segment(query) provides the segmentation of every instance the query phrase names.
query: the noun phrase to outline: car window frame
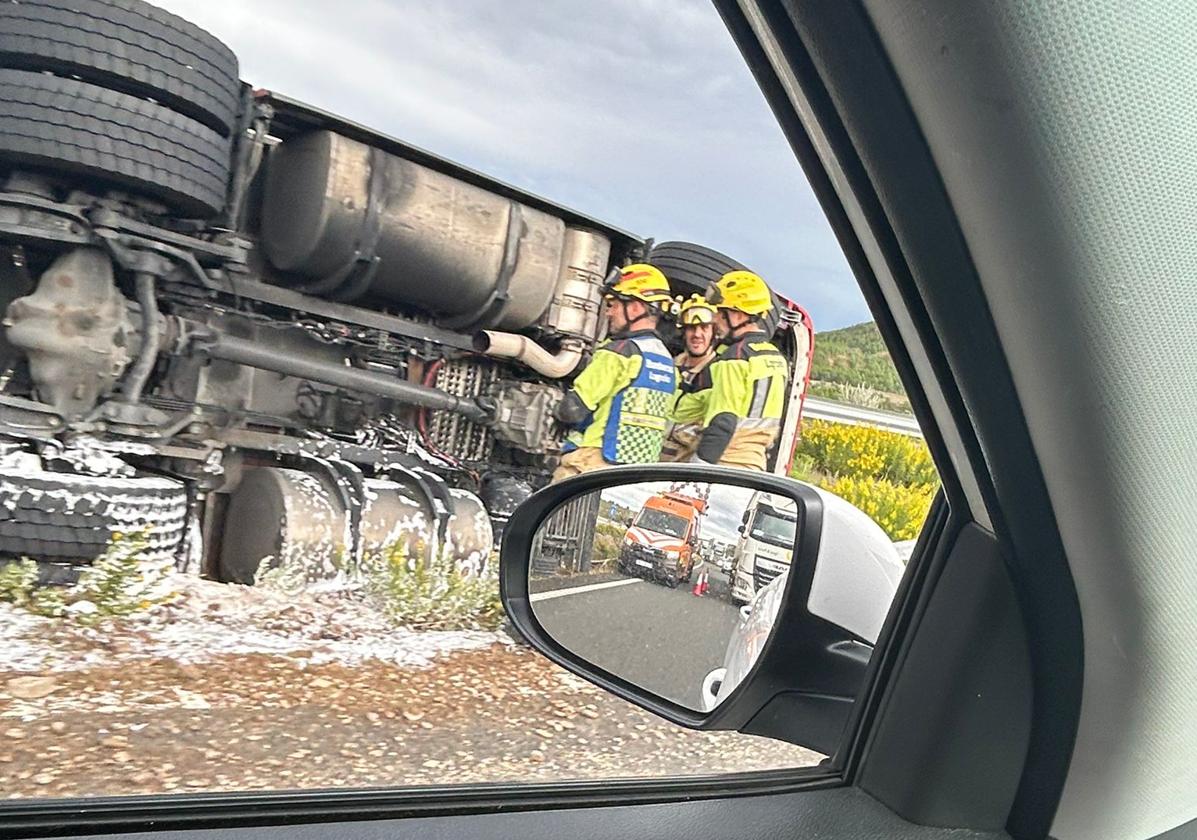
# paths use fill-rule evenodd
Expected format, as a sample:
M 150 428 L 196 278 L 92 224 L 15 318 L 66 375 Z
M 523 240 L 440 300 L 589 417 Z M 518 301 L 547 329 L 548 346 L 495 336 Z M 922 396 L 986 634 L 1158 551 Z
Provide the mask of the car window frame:
M 855 219 L 838 191 L 844 187 L 827 168 L 831 147 L 820 148 L 804 123 L 783 120 L 783 129 L 851 265 L 904 385 L 940 475 L 941 486 L 920 535 L 878 642 L 842 748 L 819 766 L 752 773 L 533 784 L 513 788 L 505 783 L 358 790 L 104 797 L 84 800 L 45 800 L 0 804 L 0 829 L 33 834 L 66 829 L 98 834 L 104 831 L 223 826 L 285 822 L 403 818 L 454 813 L 684 801 L 694 799 L 768 795 L 852 786 L 866 753 L 867 738 L 889 676 L 900 664 L 903 641 L 925 607 L 924 589 L 942 568 L 945 543 L 968 521 L 988 522 L 988 503 L 977 509 L 978 493 L 969 491 L 955 467 L 958 443 L 948 442 L 936 420 L 937 406 L 951 397 L 927 391 L 937 385 L 913 360 L 907 336 L 898 326 L 899 316 L 885 296 Z M 735 0 L 714 1 L 771 102 L 797 91 L 827 96 L 801 40 L 778 48 L 779 54 L 808 70 L 795 88 L 777 77 L 772 58 L 749 43 L 759 33 Z M 816 126 L 824 132 L 835 126 L 831 116 L 822 113 Z

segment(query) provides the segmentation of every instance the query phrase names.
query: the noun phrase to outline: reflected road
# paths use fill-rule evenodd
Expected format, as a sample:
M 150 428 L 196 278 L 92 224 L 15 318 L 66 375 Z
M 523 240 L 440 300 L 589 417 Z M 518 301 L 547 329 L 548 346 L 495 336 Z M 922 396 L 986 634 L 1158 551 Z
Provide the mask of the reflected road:
M 738 609 L 716 594 L 728 592 L 727 578 L 716 570 L 710 574 L 711 589 L 705 597 L 696 597 L 685 584 L 675 589 L 633 577 L 610 583 L 560 590 L 533 597 L 532 609 L 545 629 L 567 649 L 622 678 L 689 707 L 699 709 L 702 680 L 711 669 L 722 666 L 727 644 L 738 619 Z

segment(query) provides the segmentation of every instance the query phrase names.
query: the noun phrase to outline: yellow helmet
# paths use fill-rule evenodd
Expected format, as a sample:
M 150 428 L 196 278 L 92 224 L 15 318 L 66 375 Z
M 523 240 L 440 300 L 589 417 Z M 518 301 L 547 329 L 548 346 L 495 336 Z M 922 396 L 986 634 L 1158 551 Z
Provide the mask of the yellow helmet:
M 613 279 L 604 290 L 605 296 L 629 299 L 636 299 L 647 303 L 666 307 L 672 302 L 668 282 L 660 270 L 648 264 L 633 264 L 619 269 L 618 276 Z
M 677 325 L 681 327 L 692 325 L 711 324 L 714 318 L 715 308 L 701 295 L 696 293 L 681 304 L 678 316 Z
M 761 316 L 773 310 L 774 306 L 772 293 L 763 279 L 755 273 L 745 270 L 736 270 L 725 274 L 708 288 L 705 298 L 718 309 L 734 309 L 750 315 Z

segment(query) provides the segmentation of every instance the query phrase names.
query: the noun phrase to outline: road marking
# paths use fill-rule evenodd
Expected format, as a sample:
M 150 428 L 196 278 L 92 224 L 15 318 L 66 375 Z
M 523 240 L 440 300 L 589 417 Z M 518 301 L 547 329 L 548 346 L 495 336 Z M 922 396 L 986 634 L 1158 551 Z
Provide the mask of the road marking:
M 599 590 L 643 582 L 642 580 L 634 578 L 612 581 L 534 594 L 530 595 L 529 602 L 536 602 Z

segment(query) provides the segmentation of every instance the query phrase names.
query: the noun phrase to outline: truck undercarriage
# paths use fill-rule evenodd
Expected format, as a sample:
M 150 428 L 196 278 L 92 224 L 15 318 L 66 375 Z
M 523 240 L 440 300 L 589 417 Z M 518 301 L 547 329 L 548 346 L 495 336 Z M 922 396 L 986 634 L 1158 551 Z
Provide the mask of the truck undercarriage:
M 425 558 L 445 553 L 462 564 L 483 564 L 503 523 L 515 505 L 547 480 L 563 435 L 551 411 L 603 332 L 600 288 L 611 268 L 641 258 L 661 266 L 679 294 L 688 294 L 739 263 L 687 242 L 654 244 L 323 112 L 237 82 L 235 59 L 206 33 L 191 27 L 199 67 L 227 83 L 183 87 L 112 69 L 85 50 L 52 61 L 33 44 L 18 65 L 0 66 L 0 100 L 13 107 L 0 121 L 0 306 L 6 313 L 0 343 L 0 554 L 70 565 L 92 561 L 115 532 L 141 532 L 152 554 L 218 579 L 252 584 L 262 568 L 295 568 L 308 582 L 341 580 L 384 550 Z M 40 0 L 0 14 L 49 21 L 67 34 L 80 2 Z M 808 362 L 810 324 L 793 306 L 779 325 L 778 339 Z M 178 27 L 151 15 L 117 22 L 182 49 Z

